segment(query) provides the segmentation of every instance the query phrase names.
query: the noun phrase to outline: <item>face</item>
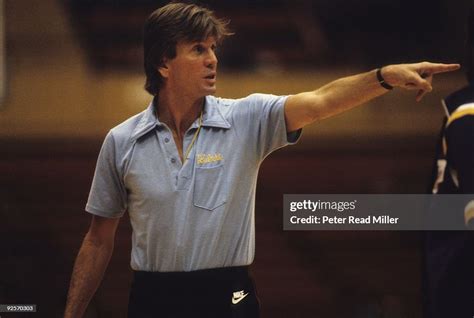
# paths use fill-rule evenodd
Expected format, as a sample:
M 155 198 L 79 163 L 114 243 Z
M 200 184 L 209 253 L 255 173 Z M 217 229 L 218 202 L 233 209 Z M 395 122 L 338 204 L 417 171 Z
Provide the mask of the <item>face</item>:
M 165 78 L 163 89 L 169 90 L 182 95 L 197 99 L 209 95 L 214 94 L 216 90 L 216 82 L 217 58 L 215 53 L 216 47 L 216 41 L 212 36 L 201 42 L 178 42 L 176 48 L 176 57 L 170 60 L 165 59 L 164 66 L 159 68 L 160 73 Z

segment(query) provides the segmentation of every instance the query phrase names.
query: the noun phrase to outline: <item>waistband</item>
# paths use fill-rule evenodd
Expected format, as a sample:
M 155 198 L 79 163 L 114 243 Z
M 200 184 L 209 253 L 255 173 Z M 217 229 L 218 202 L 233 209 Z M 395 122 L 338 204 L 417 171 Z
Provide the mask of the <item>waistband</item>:
M 140 281 L 150 280 L 153 281 L 173 281 L 177 283 L 181 281 L 191 282 L 192 281 L 226 281 L 240 279 L 249 277 L 249 266 L 238 266 L 234 267 L 228 267 L 208 269 L 185 272 L 160 272 L 138 271 L 133 271 L 134 279 Z

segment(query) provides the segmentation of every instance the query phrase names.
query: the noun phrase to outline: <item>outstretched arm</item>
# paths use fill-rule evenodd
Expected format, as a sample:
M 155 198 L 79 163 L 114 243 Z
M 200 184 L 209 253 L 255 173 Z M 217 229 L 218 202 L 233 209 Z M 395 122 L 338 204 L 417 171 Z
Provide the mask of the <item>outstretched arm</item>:
M 286 102 L 285 107 L 285 119 L 288 132 L 297 130 L 313 122 L 327 118 L 362 104 L 389 91 L 383 87 L 376 76 L 376 70 L 347 77 L 336 80 L 314 91 L 300 93 L 289 97 Z M 418 90 L 416 100 L 420 101 L 424 95 L 432 90 L 431 82 L 434 74 L 453 71 L 460 68 L 460 64 L 444 64 L 425 62 L 420 63 L 391 65 L 381 68 L 381 75 L 385 83 L 393 87 L 398 87 L 410 90 Z

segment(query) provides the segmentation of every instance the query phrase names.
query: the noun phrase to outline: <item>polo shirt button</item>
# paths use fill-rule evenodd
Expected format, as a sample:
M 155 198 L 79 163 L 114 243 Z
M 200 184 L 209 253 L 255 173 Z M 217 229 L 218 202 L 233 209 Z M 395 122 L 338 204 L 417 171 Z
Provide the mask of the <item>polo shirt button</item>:
M 165 143 L 167 143 L 171 140 L 168 138 L 166 138 L 164 139 Z
M 174 163 L 172 164 L 176 163 L 176 159 L 175 158 L 171 158 L 171 163 Z

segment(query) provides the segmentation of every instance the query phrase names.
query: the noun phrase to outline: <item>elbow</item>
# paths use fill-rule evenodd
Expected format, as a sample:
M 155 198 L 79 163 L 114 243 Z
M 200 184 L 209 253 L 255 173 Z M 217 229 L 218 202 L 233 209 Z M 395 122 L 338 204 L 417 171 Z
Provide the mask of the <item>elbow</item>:
M 114 244 L 116 230 L 120 219 L 118 218 L 107 218 L 103 217 L 93 216 L 92 222 L 86 235 L 83 241 L 94 247 L 107 248 L 113 248 Z

